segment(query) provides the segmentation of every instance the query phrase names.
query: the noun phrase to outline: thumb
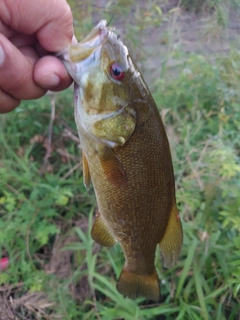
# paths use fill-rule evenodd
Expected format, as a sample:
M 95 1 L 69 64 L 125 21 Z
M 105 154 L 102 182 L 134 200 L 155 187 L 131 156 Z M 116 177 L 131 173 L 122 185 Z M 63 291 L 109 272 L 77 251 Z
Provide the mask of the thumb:
M 51 1 L 47 0 L 50 6 L 51 12 L 51 17 L 45 25 L 40 28 L 37 32 L 37 37 L 40 43 L 44 49 L 48 51 L 57 52 L 62 50 L 69 46 L 73 37 L 73 25 L 71 9 L 65 0 L 61 0 Z
M 0 0 L 0 21 L 2 20 L 4 24 L 19 32 L 30 35 L 31 34 L 36 34 L 40 43 L 45 50 L 55 52 L 65 49 L 71 42 L 73 35 L 73 23 L 71 10 L 66 0 L 40 0 L 36 1 L 30 0 Z

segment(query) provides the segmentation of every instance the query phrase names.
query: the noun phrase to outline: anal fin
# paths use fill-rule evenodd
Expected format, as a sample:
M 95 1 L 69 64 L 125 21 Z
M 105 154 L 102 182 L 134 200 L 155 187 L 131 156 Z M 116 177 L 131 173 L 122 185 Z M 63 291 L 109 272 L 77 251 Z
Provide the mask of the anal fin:
M 182 226 L 178 210 L 176 206 L 175 201 L 171 211 L 168 224 L 164 235 L 159 244 L 162 256 L 163 256 L 164 263 L 164 267 L 169 268 L 175 265 L 179 256 L 181 249 L 183 241 L 183 237 Z
M 116 242 L 116 241 L 111 233 L 108 228 L 108 227 L 101 216 L 99 212 L 97 212 L 95 221 L 92 228 L 91 235 L 93 239 L 94 240 L 99 244 L 102 246 L 108 247 L 112 247 Z

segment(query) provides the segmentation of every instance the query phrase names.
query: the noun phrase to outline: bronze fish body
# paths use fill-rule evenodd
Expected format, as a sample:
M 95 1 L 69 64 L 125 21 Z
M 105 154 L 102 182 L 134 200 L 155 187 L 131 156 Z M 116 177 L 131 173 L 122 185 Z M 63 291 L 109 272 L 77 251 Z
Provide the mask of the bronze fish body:
M 95 191 L 98 205 L 98 210 L 92 230 L 92 238 L 101 245 L 110 247 L 119 242 L 125 257 L 125 264 L 117 284 L 117 289 L 125 296 L 133 298 L 139 295 L 154 300 L 158 300 L 160 296 L 159 282 L 154 262 L 156 248 L 159 244 L 165 267 L 170 267 L 174 265 L 180 253 L 183 238 L 181 223 L 175 199 L 175 187 L 171 156 L 167 136 L 156 105 L 140 73 L 132 60 L 127 48 L 111 29 L 107 27 L 106 21 L 102 20 L 85 39 L 76 45 L 71 46 L 62 56 L 65 65 L 75 82 L 75 118 L 80 138 L 83 155 L 83 169 L 85 186 L 89 188 L 91 180 Z

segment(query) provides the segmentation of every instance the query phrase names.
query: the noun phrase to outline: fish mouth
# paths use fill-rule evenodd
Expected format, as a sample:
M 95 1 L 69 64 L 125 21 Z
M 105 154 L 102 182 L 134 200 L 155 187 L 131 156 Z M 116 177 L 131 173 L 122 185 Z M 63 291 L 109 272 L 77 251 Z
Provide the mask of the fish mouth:
M 102 46 L 107 40 L 111 31 L 107 26 L 107 20 L 101 20 L 93 30 L 80 42 L 72 45 L 63 51 L 55 55 L 63 62 L 63 63 L 67 69 L 70 75 L 76 83 L 80 84 L 80 74 L 83 74 L 86 69 L 88 69 L 88 66 L 94 62 L 97 63 L 98 58 L 100 57 L 100 53 Z
M 103 45 L 106 41 L 108 37 L 109 33 L 109 31 L 107 27 L 107 21 L 105 20 L 101 20 L 95 28 L 80 42 L 76 45 L 72 45 L 69 50 L 69 58 L 71 62 L 76 63 L 80 62 L 86 59 L 99 47 Z
M 107 21 L 105 20 L 101 20 L 98 24 L 83 40 L 76 44 L 71 45 L 70 47 L 61 52 L 56 55 L 58 57 L 64 62 L 78 63 L 81 62 L 89 57 L 92 53 L 106 42 L 108 38 L 110 30 L 107 27 Z

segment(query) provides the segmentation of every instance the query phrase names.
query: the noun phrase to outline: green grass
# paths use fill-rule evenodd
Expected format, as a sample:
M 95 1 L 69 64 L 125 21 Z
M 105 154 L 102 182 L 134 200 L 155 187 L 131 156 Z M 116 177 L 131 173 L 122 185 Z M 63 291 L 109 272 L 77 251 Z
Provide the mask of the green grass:
M 192 12 L 199 13 L 218 11 L 222 5 L 223 6 L 224 6 L 226 11 L 229 8 L 239 8 L 239 2 L 236 0 L 229 0 L 231 1 L 225 0 L 181 0 L 180 2 L 180 6 L 184 9 Z
M 56 96 L 56 115 L 53 126 L 51 155 L 47 166 L 43 168 L 50 118 L 51 109 L 49 97 L 34 101 L 25 102 L 12 113 L 0 117 L 0 256 L 7 255 L 10 259 L 10 267 L 0 274 L 0 284 L 5 290 L 5 296 L 19 302 L 14 308 L 20 319 L 38 319 L 52 319 L 151 320 L 196 319 L 239 320 L 240 290 L 240 135 L 240 52 L 233 50 L 228 54 L 216 56 L 212 60 L 197 54 L 185 55 L 176 48 L 171 50 L 171 54 L 179 63 L 174 73 L 163 64 L 162 77 L 155 80 L 153 94 L 164 119 L 171 146 L 176 182 L 177 200 L 183 221 L 184 243 L 178 265 L 166 271 L 161 264 L 160 254 L 157 250 L 156 263 L 161 282 L 162 303 L 152 304 L 142 298 L 134 300 L 125 299 L 116 291 L 116 281 L 122 269 L 124 258 L 118 245 L 111 249 L 101 248 L 92 241 L 90 233 L 96 203 L 93 191 L 87 192 L 83 185 L 81 155 L 73 116 L 72 93 L 70 89 Z M 32 301 L 32 292 L 43 294 L 50 306 L 40 299 Z M 91 22 L 89 18 L 81 32 L 91 29 Z M 131 30 L 141 30 L 141 25 L 135 24 Z M 90 5 L 84 7 L 90 15 L 92 9 Z M 26 304 L 23 297 L 29 297 Z

